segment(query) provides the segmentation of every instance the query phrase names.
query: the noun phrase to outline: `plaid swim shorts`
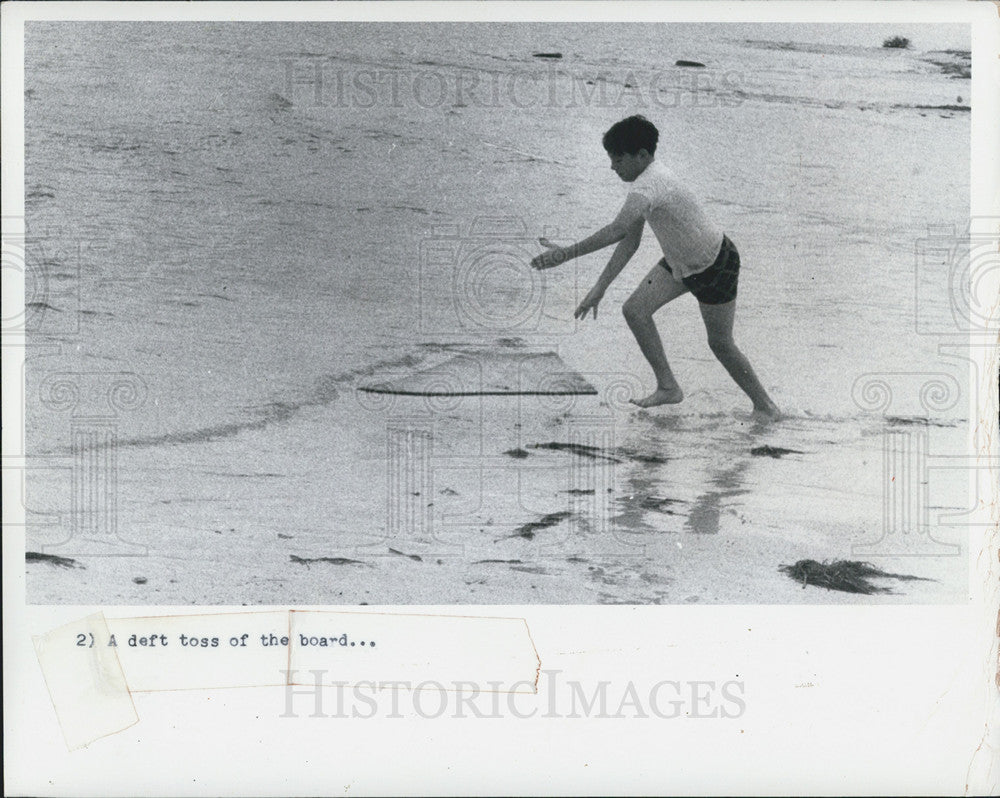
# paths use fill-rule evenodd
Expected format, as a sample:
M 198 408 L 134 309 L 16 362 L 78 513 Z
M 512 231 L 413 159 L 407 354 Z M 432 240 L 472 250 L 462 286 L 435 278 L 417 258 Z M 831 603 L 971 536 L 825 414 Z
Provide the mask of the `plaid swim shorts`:
M 701 272 L 681 278 L 681 282 L 688 288 L 698 301 L 704 304 L 722 304 L 732 301 L 736 298 L 740 264 L 739 253 L 728 237 L 724 236 L 720 252 L 713 264 Z M 659 263 L 672 274 L 674 274 L 664 257 Z

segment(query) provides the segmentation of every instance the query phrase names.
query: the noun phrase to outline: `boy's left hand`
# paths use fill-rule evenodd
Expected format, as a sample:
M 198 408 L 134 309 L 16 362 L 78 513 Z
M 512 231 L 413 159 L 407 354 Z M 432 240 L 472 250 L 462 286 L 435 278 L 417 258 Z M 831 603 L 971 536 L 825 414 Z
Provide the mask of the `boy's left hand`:
M 596 321 L 598 306 L 604 295 L 604 290 L 595 285 L 588 293 L 576 310 L 573 316 L 577 319 L 584 319 L 589 311 L 593 311 L 593 317 Z
M 568 260 L 566 254 L 562 248 L 552 243 L 549 239 L 543 237 L 538 239 L 541 245 L 547 248 L 547 251 L 532 259 L 531 264 L 533 268 L 540 270 L 552 268 L 561 264 Z

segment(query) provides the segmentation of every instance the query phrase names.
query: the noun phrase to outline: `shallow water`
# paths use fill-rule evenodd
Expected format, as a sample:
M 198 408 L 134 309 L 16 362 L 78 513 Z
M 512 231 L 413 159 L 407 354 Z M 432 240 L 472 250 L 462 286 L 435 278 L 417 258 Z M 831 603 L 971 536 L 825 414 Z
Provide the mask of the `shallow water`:
M 55 379 L 70 373 L 78 388 L 77 416 L 107 416 L 107 374 L 128 375 L 139 398 L 116 416 L 119 528 L 170 560 L 207 535 L 206 557 L 218 562 L 216 530 L 244 530 L 246 552 L 273 545 L 278 533 L 298 536 L 295 557 L 334 555 L 361 540 L 381 541 L 393 522 L 386 501 L 386 411 L 354 397 L 360 379 L 402 374 L 440 358 L 444 343 L 553 350 L 597 387 L 603 401 L 476 408 L 395 406 L 407 418 L 434 415 L 433 452 L 459 451 L 465 461 L 445 471 L 494 468 L 501 453 L 486 433 L 499 418 L 533 407 L 519 423 L 551 425 L 525 444 L 568 441 L 557 419 L 589 419 L 641 459 L 620 465 L 611 500 L 563 507 L 493 473 L 476 484 L 495 522 L 513 529 L 564 508 L 590 532 L 617 517 L 627 535 L 711 535 L 744 517 L 755 534 L 791 536 L 806 497 L 831 517 L 829 535 L 879 523 L 879 447 L 895 418 L 933 421 L 935 453 L 963 452 L 967 366 L 938 349 L 957 335 L 948 265 L 969 214 L 969 113 L 942 108 L 969 104 L 969 81 L 944 74 L 931 50 L 969 48 L 962 26 L 708 26 L 111 24 L 32 23 L 26 39 L 26 204 L 29 270 L 28 443 L 30 453 L 64 458 L 73 448 L 66 404 L 50 401 Z M 598 144 L 607 125 L 634 110 L 661 126 L 660 156 L 686 177 L 739 247 L 743 261 L 736 335 L 789 420 L 772 432 L 752 432 L 745 401 L 710 354 L 694 302 L 681 300 L 658 316 L 669 356 L 688 397 L 681 407 L 648 414 L 628 410 L 626 398 L 651 387 L 651 377 L 617 309 L 657 256 L 652 235 L 605 298 L 597 321 L 573 322 L 571 312 L 603 265 L 600 253 L 541 276 L 527 268 L 538 235 L 575 240 L 609 220 L 625 195 Z M 652 578 L 612 587 L 613 553 L 599 564 L 585 551 L 568 553 L 601 570 L 599 591 L 562 587 L 548 601 L 684 600 Z M 210 590 L 193 577 L 163 584 L 153 600 L 263 601 L 282 597 L 246 583 L 236 563 Z M 532 600 L 533 594 L 483 586 L 484 595 L 416 587 L 401 576 L 399 585 L 364 600 Z M 58 514 L 69 491 L 63 476 L 49 474 L 29 486 L 33 510 Z M 37 600 L 103 600 L 109 582 L 52 590 L 29 579 Z M 574 478 L 564 451 L 539 449 L 528 459 L 550 464 L 545 490 Z M 517 540 L 481 546 L 543 568 L 551 556 L 509 551 Z M 762 444 L 804 452 L 779 458 L 755 458 L 749 450 Z M 884 50 L 880 41 L 899 32 L 912 38 L 915 50 Z M 288 562 L 283 549 L 258 553 L 283 575 Z M 28 548 L 51 542 L 51 529 L 37 527 Z M 456 536 L 468 538 L 475 523 L 453 519 Z M 673 67 L 682 58 L 705 62 L 704 71 Z M 886 397 L 873 373 L 894 372 Z M 332 600 L 309 582 L 311 600 Z M 723 589 L 704 600 L 733 600 Z

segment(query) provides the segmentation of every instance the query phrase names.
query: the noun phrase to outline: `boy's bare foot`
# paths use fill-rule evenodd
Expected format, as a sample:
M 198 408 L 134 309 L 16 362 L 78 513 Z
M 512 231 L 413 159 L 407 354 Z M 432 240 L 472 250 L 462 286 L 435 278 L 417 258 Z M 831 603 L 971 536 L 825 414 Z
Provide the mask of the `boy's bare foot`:
M 777 406 L 772 403 L 759 407 L 755 406 L 752 415 L 753 420 L 759 422 L 772 422 L 780 420 L 783 416 Z
M 678 387 L 671 389 L 659 388 L 651 394 L 640 399 L 629 401 L 634 404 L 642 408 L 647 408 L 665 404 L 673 404 L 680 403 L 683 399 L 683 391 Z

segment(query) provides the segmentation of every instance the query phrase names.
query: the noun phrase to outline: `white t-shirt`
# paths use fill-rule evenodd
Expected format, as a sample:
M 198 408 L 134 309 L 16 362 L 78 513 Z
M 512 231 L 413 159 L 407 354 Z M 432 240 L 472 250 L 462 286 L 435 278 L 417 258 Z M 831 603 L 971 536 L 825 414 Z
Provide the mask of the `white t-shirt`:
M 629 187 L 629 194 L 638 194 L 644 201 L 644 216 L 660 245 L 666 261 L 678 277 L 695 274 L 711 266 L 719 254 L 724 235 L 706 215 L 694 195 L 680 183 L 666 167 L 654 160 Z

